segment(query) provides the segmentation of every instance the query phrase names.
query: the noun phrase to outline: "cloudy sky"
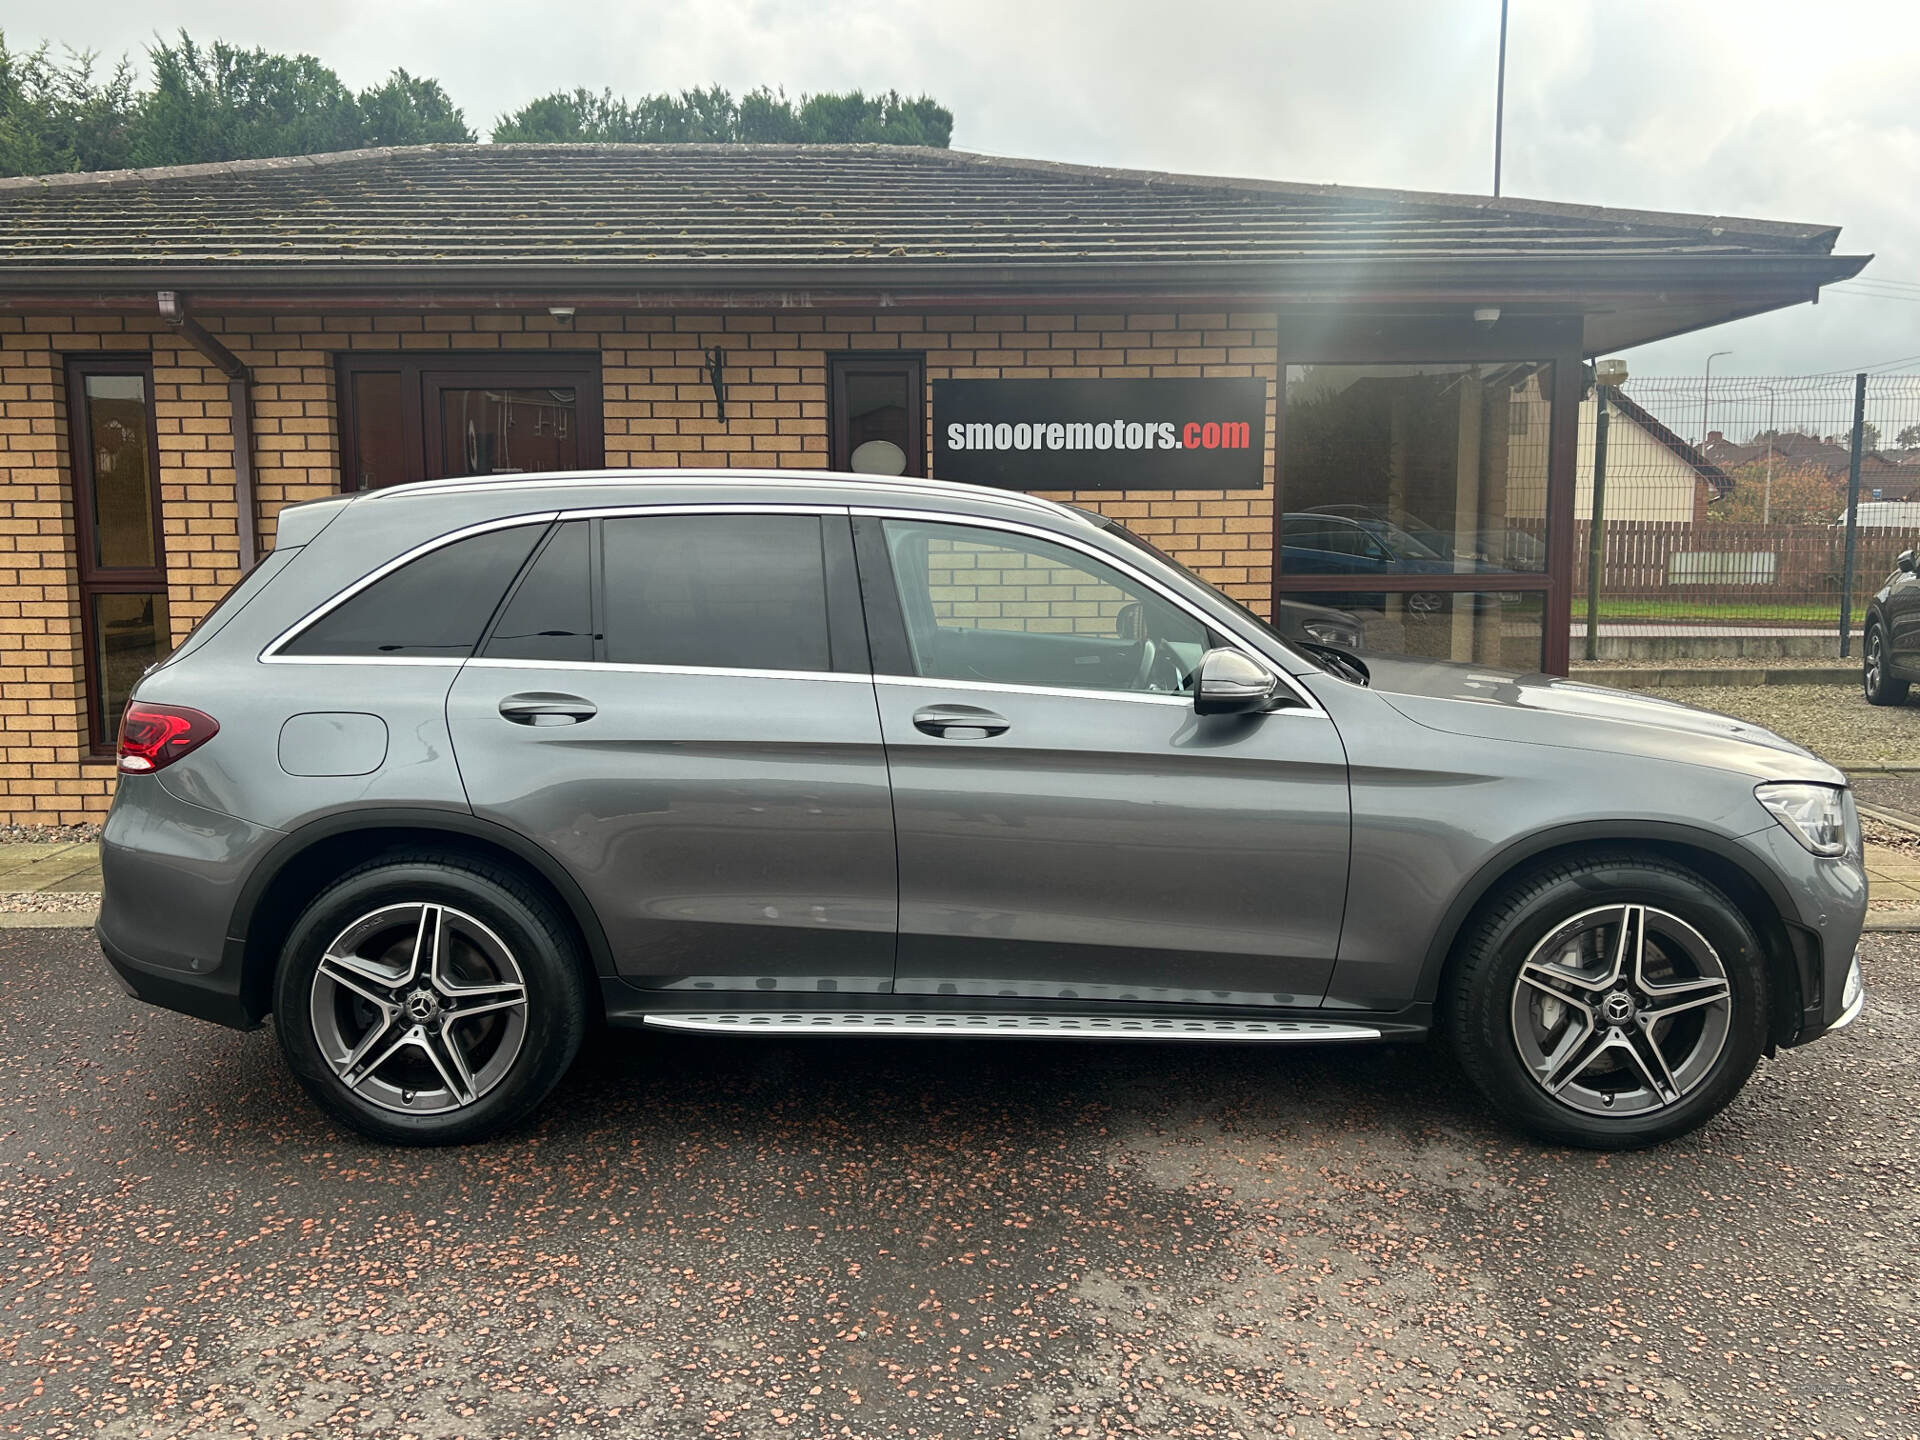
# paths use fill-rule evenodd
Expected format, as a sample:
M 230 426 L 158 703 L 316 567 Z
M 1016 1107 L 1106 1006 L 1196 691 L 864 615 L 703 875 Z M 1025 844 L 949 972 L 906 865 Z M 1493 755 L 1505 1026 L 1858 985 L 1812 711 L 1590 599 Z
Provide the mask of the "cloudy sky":
M 15 49 L 39 40 L 137 59 L 157 29 L 318 55 L 357 88 L 399 66 L 440 79 L 482 136 L 493 118 L 544 92 L 581 85 L 634 94 L 717 82 L 735 90 L 897 89 L 936 96 L 956 113 L 955 147 L 1087 163 L 1447 191 L 1489 190 L 1499 0 L 838 0 L 634 0 L 554 6 L 507 0 L 314 0 L 271 6 L 252 0 L 98 0 L 73 8 L 0 0 L 0 26 Z M 1645 348 L 1628 358 L 1638 374 L 1698 374 L 1708 351 L 1725 350 L 1715 374 L 1808 374 L 1883 365 L 1920 371 L 1920 41 L 1910 0 L 1688 0 L 1512 0 L 1503 191 L 1537 198 L 1840 224 L 1842 251 L 1878 256 L 1861 281 L 1829 292 L 1821 303 Z

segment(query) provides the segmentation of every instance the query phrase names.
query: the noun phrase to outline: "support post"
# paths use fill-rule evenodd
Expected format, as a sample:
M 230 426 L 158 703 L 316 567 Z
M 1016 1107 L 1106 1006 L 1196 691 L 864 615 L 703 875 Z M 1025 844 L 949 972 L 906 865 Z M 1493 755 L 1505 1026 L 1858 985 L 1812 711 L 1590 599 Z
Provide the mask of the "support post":
M 1598 614 L 1604 558 L 1604 489 L 1610 414 L 1610 387 L 1596 384 L 1596 423 L 1593 484 L 1589 540 L 1585 657 L 1589 662 L 1598 660 Z
M 1840 655 L 1843 659 L 1850 655 L 1850 637 L 1852 617 L 1852 597 L 1856 566 L 1857 536 L 1867 375 L 1859 372 L 1856 377 L 1850 451 L 1839 634 Z

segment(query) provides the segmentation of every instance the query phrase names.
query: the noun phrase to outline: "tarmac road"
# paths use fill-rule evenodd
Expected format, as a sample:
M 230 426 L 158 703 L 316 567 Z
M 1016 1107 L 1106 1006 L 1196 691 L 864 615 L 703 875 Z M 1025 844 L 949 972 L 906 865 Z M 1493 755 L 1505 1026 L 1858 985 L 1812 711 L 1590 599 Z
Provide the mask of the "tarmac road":
M 1852 1031 L 1764 1065 L 1739 1102 L 1702 1134 L 1653 1152 L 1607 1157 L 1535 1147 L 1493 1124 L 1438 1048 L 1295 1051 L 1061 1042 L 766 1040 L 617 1035 L 598 1040 L 535 1125 L 499 1144 L 439 1152 L 387 1150 L 331 1130 L 296 1090 L 266 1032 L 241 1036 L 136 1005 L 111 985 L 86 931 L 10 931 L 0 944 L 0 1436 L 935 1436 L 1176 1435 L 1912 1436 L 1920 1433 L 1920 936 L 1869 940 L 1870 1009 Z

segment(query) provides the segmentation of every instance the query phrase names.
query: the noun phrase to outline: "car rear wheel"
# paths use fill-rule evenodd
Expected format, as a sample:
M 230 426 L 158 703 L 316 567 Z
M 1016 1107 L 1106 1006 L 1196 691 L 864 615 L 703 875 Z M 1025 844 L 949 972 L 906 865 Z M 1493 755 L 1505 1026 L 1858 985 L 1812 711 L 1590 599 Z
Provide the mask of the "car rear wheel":
M 1705 878 L 1677 866 L 1623 855 L 1588 858 L 1540 869 L 1509 888 L 1466 935 L 1442 997 L 1448 1030 L 1463 1067 L 1499 1112 L 1544 1140 L 1598 1149 L 1625 1149 L 1656 1143 L 1694 1130 L 1723 1108 L 1744 1084 L 1765 1048 L 1768 1000 L 1763 956 L 1753 929 L 1732 902 Z
M 544 900 L 511 872 L 471 860 L 411 854 L 378 858 L 338 879 L 310 904 L 289 935 L 277 976 L 274 1011 L 277 1033 L 288 1062 L 309 1092 L 332 1115 L 362 1133 L 402 1144 L 445 1144 L 481 1139 L 522 1117 L 549 1094 L 577 1053 L 587 1021 L 584 971 L 569 931 Z
M 1890 671 L 1883 627 L 1877 621 L 1868 625 L 1864 636 L 1862 654 L 1862 679 L 1864 695 L 1869 704 L 1880 706 L 1896 705 L 1906 701 L 1910 683 L 1894 676 Z

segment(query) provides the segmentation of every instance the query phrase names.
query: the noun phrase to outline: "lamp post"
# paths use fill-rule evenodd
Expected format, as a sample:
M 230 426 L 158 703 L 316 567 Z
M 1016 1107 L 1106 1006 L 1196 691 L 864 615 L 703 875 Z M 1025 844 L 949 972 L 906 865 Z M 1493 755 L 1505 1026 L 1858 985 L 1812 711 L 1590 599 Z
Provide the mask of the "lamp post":
M 1714 359 L 1734 353 L 1730 349 L 1711 353 L 1707 358 L 1705 366 L 1705 377 L 1703 385 L 1702 426 L 1700 443 L 1703 452 L 1707 442 L 1709 418 L 1709 406 L 1711 379 L 1711 368 Z

